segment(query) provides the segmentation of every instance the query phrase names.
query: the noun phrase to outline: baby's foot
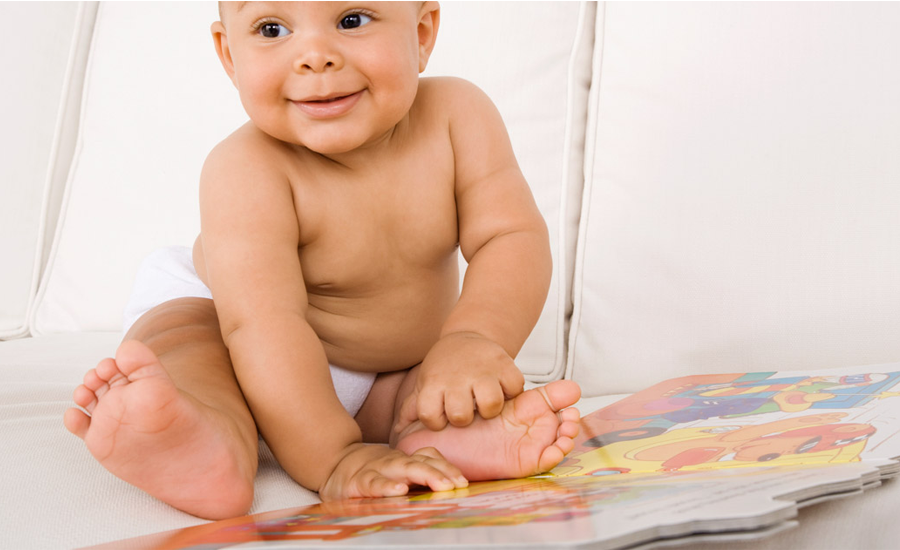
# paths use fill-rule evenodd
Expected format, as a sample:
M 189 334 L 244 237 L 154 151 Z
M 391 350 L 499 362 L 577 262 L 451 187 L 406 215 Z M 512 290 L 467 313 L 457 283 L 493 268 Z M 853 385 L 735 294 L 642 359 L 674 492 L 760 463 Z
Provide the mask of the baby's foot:
M 580 415 L 575 408 L 567 408 L 580 398 L 580 388 L 575 382 L 563 380 L 554 382 L 542 387 L 526 391 L 505 403 L 499 416 L 489 419 L 478 416 L 466 427 L 447 426 L 439 431 L 431 431 L 417 421 L 401 434 L 396 448 L 409 454 L 423 447 L 435 447 L 471 481 L 503 479 L 525 477 L 547 471 L 557 465 L 574 447 L 573 439 L 579 431 Z
M 211 519 L 231 517 L 246 513 L 252 501 L 256 451 L 244 448 L 233 424 L 225 416 L 178 390 L 153 352 L 139 341 L 126 341 L 119 347 L 115 359 L 105 359 L 85 375 L 84 384 L 74 390 L 73 400 L 91 415 L 73 407 L 67 410 L 64 419 L 67 429 L 84 440 L 89 451 L 111 473 L 175 507 L 192 514 Z

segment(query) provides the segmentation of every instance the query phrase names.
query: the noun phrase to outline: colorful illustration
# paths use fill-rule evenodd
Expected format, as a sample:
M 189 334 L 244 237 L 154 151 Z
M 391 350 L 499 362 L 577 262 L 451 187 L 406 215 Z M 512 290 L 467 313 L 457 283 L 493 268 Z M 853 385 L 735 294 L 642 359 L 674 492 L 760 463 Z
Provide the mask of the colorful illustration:
M 558 481 L 538 480 L 516 480 L 474 484 L 470 488 L 443 494 L 428 493 L 389 499 L 364 499 L 335 504 L 321 504 L 299 510 L 297 514 L 224 528 L 204 540 L 208 543 L 223 542 L 235 543 L 262 540 L 311 540 L 334 541 L 393 531 L 412 531 L 426 529 L 454 529 L 493 526 L 510 526 L 543 521 L 563 521 L 587 515 L 592 504 L 602 501 L 611 503 L 625 491 L 617 487 L 597 488 L 587 491 L 577 491 L 578 479 Z
M 816 466 L 743 469 L 736 474 L 721 470 L 646 475 L 640 474 L 601 479 L 584 475 L 551 479 L 527 479 L 477 483 L 467 489 L 444 493 L 423 493 L 405 497 L 352 500 L 284 510 L 218 522 L 146 538 L 129 540 L 127 548 L 154 550 L 283 547 L 286 542 L 293 548 L 431 547 L 444 545 L 506 548 L 515 545 L 548 545 L 552 547 L 579 547 L 590 541 L 592 548 L 610 549 L 632 545 L 634 541 L 690 535 L 698 518 L 713 517 L 728 505 L 747 514 L 762 514 L 775 525 L 794 516 L 791 503 L 772 499 L 771 487 L 779 487 L 781 492 L 799 492 L 811 486 L 850 482 L 855 491 L 863 485 L 864 474 L 875 469 L 846 464 L 816 472 Z M 735 528 L 727 521 L 719 520 L 718 530 L 726 531 Z M 717 530 L 710 524 L 703 530 Z
M 527 479 L 477 483 L 464 490 L 442 493 L 417 493 L 405 497 L 341 501 L 238 518 L 159 535 L 129 542 L 132 548 L 188 548 L 265 547 L 275 541 L 289 541 L 292 547 L 350 548 L 377 545 L 382 547 L 477 546 L 550 543 L 559 547 L 576 547 L 589 542 L 596 548 L 616 548 L 664 538 L 690 536 L 693 531 L 714 532 L 773 529 L 796 516 L 794 500 L 854 492 L 900 470 L 894 459 L 900 457 L 900 398 L 900 366 L 887 370 L 848 369 L 844 372 L 762 373 L 693 376 L 665 381 L 584 417 L 575 450 L 550 473 Z
M 900 383 L 900 372 L 786 376 L 775 373 L 695 376 L 667 381 L 622 400 L 582 420 L 583 431 L 577 442 L 576 450 L 551 473 L 555 476 L 587 475 L 594 476 L 641 472 L 654 472 L 754 466 L 764 463 L 785 465 L 848 462 L 859 460 L 869 440 L 878 432 L 877 424 L 897 420 L 889 407 L 877 407 L 878 401 L 900 396 L 900 391 L 889 391 Z

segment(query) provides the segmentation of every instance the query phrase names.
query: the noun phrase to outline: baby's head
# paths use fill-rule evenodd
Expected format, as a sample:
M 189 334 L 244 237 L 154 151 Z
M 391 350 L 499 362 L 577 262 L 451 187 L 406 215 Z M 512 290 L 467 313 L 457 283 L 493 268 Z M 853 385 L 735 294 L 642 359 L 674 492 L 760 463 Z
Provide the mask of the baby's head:
M 419 73 L 424 70 L 434 45 L 439 23 L 439 7 L 436 2 L 221 2 L 220 19 L 211 28 L 218 54 L 226 71 L 239 92 L 244 107 L 254 124 L 268 134 L 280 140 L 300 145 L 323 154 L 344 153 L 379 142 L 406 116 L 416 96 Z

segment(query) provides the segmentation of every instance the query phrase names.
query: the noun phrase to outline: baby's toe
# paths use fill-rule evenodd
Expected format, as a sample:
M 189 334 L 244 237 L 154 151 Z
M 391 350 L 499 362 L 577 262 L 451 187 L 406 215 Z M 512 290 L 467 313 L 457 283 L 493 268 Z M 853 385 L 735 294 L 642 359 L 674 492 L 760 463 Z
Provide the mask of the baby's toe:
M 554 411 L 560 411 L 573 404 L 580 398 L 581 394 L 580 386 L 576 383 L 570 380 L 557 380 L 539 388 L 544 392 L 546 400 Z
M 561 450 L 563 454 L 567 454 L 573 450 L 575 445 L 573 439 L 569 437 L 565 436 L 558 438 L 554 445 L 554 446 Z
M 106 358 L 99 362 L 96 367 L 92 371 L 98 379 L 102 381 L 102 383 L 107 384 L 121 374 L 120 370 L 114 359 L 110 358 Z
M 93 392 L 95 392 L 107 384 L 107 380 L 100 377 L 95 369 L 91 369 L 85 373 L 83 380 L 83 385 L 88 389 Z
M 579 410 L 573 407 L 570 407 L 559 412 L 561 422 L 579 422 L 581 417 Z
M 555 445 L 551 445 L 544 449 L 539 459 L 538 468 L 538 473 L 548 471 L 554 467 L 562 461 L 565 455 L 564 451 Z
M 86 435 L 90 424 L 90 418 L 80 410 L 73 408 L 69 408 L 64 414 L 64 424 L 68 431 L 69 431 L 83 440 Z
M 558 431 L 558 435 L 571 438 L 575 438 L 580 431 L 580 416 L 576 410 L 568 409 L 559 413 L 560 423 Z M 571 411 L 575 414 L 565 414 Z
M 87 409 L 90 413 L 97 402 L 96 394 L 89 388 L 84 385 L 79 385 L 73 392 L 73 400 L 77 405 L 86 409 Z

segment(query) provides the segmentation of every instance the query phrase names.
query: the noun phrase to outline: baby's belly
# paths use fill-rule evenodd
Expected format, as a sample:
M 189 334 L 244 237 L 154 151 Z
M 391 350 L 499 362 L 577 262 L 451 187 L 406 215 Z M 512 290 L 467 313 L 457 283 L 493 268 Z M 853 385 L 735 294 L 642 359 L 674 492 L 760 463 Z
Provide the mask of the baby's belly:
M 355 298 L 309 295 L 308 321 L 321 340 L 331 364 L 355 371 L 382 372 L 401 370 L 419 364 L 439 337 L 441 329 L 458 297 L 456 288 L 442 288 L 422 292 L 401 290 L 373 297 Z

